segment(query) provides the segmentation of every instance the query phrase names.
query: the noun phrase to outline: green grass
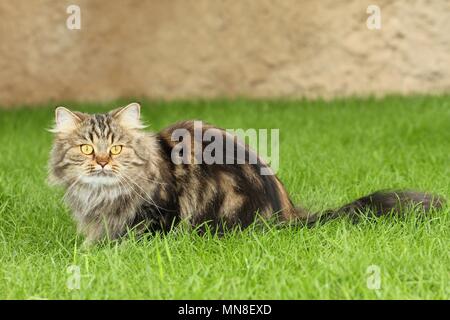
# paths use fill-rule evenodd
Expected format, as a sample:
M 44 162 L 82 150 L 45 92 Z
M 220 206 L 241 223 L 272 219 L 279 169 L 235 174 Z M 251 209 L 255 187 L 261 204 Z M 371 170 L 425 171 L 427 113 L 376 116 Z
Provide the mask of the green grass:
M 317 228 L 251 229 L 219 238 L 209 235 L 202 237 L 191 232 L 179 230 L 166 236 L 155 236 L 143 241 L 128 240 L 81 251 L 79 247 L 83 240 L 77 236 L 69 211 L 62 202 L 63 191 L 46 186 L 46 164 L 52 136 L 44 130 L 52 125 L 53 108 L 48 107 L 29 109 L 25 107 L 18 110 L 0 112 L 0 299 L 121 299 L 128 298 L 151 299 L 253 299 L 417 299 L 450 299 L 449 278 L 450 216 L 448 208 L 424 220 L 413 217 L 403 220 L 396 218 L 365 221 L 355 226 L 345 220 L 335 221 Z M 364 194 L 387 187 L 412 188 L 437 192 L 450 199 L 450 96 L 426 97 L 419 96 L 336 100 L 331 102 L 317 101 L 283 101 L 143 102 L 143 116 L 155 131 L 179 119 L 198 118 L 225 128 L 280 128 L 280 175 L 295 202 L 314 210 L 337 206 Z M 367 267 L 377 265 L 381 272 L 381 290 L 367 289 Z M 69 265 L 79 265 L 81 273 L 80 290 L 68 290 L 66 283 L 70 274 L 66 271 Z M 67 104 L 72 107 L 86 111 L 104 111 L 117 106 L 117 102 L 105 104 Z

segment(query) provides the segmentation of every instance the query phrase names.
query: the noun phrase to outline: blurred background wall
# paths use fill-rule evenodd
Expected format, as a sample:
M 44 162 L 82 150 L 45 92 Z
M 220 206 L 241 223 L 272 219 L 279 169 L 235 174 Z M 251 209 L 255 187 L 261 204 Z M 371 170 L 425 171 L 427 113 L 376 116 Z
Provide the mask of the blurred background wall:
M 0 106 L 52 103 L 63 100 L 108 100 L 120 97 L 181 98 L 242 97 L 331 97 L 335 96 L 398 93 L 437 93 L 450 91 L 450 0 L 394 0 L 390 1 L 334 0 L 120 0 L 113 1 L 101 0 L 0 0 Z M 66 9 L 71 3 L 81 7 L 81 30 L 69 30 L 66 26 Z M 381 30 L 369 30 L 366 25 L 367 16 L 366 10 L 369 4 L 377 4 L 381 10 Z

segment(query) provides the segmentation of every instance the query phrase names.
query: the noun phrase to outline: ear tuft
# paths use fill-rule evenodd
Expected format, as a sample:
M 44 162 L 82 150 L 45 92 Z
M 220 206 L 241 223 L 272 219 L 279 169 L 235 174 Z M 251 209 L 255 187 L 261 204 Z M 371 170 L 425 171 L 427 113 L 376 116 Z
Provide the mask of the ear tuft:
M 55 109 L 55 127 L 49 131 L 56 133 L 67 132 L 73 131 L 82 120 L 80 117 L 68 109 L 60 106 Z
M 121 125 L 129 129 L 141 129 L 145 127 L 140 120 L 140 104 L 136 103 L 132 103 L 117 110 L 112 111 L 113 117 L 117 119 Z

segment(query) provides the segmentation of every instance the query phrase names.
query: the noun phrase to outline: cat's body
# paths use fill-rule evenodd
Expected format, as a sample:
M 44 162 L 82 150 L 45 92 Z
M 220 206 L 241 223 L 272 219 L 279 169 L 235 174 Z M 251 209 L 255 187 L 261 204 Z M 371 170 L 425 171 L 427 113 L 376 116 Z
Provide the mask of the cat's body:
M 261 175 L 261 169 L 270 170 L 254 152 L 236 138 L 231 136 L 234 147 L 231 157 L 236 157 L 240 149 L 248 160 L 253 156 L 257 162 L 240 164 L 226 161 L 230 154 L 224 149 L 222 162 L 210 164 L 196 162 L 196 148 L 205 149 L 206 143 L 196 138 L 193 121 L 180 122 L 155 134 L 143 130 L 139 118 L 139 105 L 132 104 L 124 108 L 100 115 L 73 113 L 64 108 L 58 108 L 55 129 L 56 136 L 50 160 L 50 180 L 66 187 L 66 200 L 72 210 L 80 230 L 89 242 L 107 238 L 114 239 L 123 236 L 130 228 L 140 232 L 155 230 L 167 231 L 182 220 L 195 228 L 208 225 L 221 231 L 225 228 L 245 227 L 252 223 L 258 215 L 264 218 L 274 218 L 280 221 L 297 221 L 307 224 L 315 222 L 319 216 L 325 221 L 342 215 L 351 215 L 367 209 L 378 215 L 394 210 L 405 204 L 420 204 L 425 211 L 443 205 L 440 199 L 429 194 L 410 192 L 379 192 L 360 199 L 339 209 L 328 211 L 320 215 L 310 214 L 305 210 L 294 207 L 283 185 L 274 174 Z M 179 141 L 174 141 L 173 134 L 181 129 L 193 139 L 181 141 L 190 155 L 188 163 L 177 163 L 173 160 L 174 148 L 180 146 Z M 203 124 L 202 131 L 213 130 L 225 139 L 231 137 L 224 130 Z

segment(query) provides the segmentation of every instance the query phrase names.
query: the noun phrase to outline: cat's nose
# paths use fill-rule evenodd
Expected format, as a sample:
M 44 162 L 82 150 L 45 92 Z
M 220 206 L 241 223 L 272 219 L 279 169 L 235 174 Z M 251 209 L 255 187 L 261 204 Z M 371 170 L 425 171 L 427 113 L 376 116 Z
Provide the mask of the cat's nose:
M 100 160 L 95 161 L 103 168 L 108 164 L 108 161 Z

